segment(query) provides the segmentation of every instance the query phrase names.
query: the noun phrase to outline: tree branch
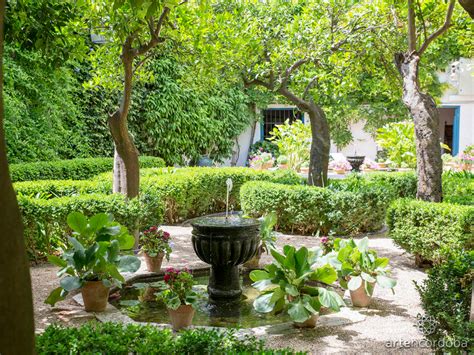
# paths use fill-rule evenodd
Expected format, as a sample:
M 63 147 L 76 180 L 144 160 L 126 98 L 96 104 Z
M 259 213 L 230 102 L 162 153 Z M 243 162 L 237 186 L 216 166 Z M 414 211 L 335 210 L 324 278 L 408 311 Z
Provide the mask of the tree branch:
M 436 31 L 427 38 L 422 45 L 418 53 L 420 57 L 428 47 L 432 41 L 433 41 L 440 36 L 445 32 L 446 32 L 451 25 L 451 21 L 454 8 L 455 4 L 455 0 L 450 0 L 450 1 L 446 14 L 446 16 L 444 24 Z
M 287 87 L 281 87 L 276 91 L 280 94 L 296 105 L 299 109 L 306 111 L 309 109 L 310 105 L 308 102 L 292 93 Z
M 416 29 L 415 14 L 414 9 L 413 0 L 408 0 L 408 42 L 409 52 L 411 53 L 415 51 L 416 51 L 416 39 L 417 41 Z
M 281 81 L 280 87 L 284 87 L 287 86 L 289 80 L 292 73 L 294 72 L 300 67 L 304 64 L 308 62 L 310 60 L 307 58 L 303 58 L 305 59 L 301 59 L 292 64 L 285 72 L 285 74 Z
M 170 11 L 170 7 L 164 7 L 162 12 L 155 27 L 152 27 L 153 21 L 152 19 L 148 21 L 148 25 L 150 30 L 150 40 L 146 43 L 140 46 L 134 50 L 134 57 L 142 55 L 146 53 L 153 48 L 158 44 L 164 41 L 164 39 L 160 37 L 160 33 L 164 23 Z
M 306 87 L 303 93 L 303 99 L 307 99 L 306 98 L 310 90 L 317 84 L 318 80 L 318 76 L 314 76 L 310 81 Z

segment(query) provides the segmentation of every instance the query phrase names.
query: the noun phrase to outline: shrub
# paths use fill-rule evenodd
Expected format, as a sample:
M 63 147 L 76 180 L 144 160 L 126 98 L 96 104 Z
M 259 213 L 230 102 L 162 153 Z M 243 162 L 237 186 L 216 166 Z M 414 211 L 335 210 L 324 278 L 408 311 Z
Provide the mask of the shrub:
M 42 180 L 51 180 L 49 179 L 60 180 L 68 179 L 81 180 L 88 179 L 100 173 L 113 170 L 113 158 L 85 158 L 81 159 L 64 160 L 14 164 L 10 165 L 10 173 L 13 182 L 21 181 Z M 142 168 L 161 167 L 165 166 L 163 159 L 156 157 L 145 157 L 140 157 L 140 165 Z
M 436 319 L 437 323 L 434 333 L 427 335 L 428 339 L 432 341 L 436 350 L 442 350 L 445 352 L 460 352 L 461 349 L 445 345 L 457 341 L 466 345 L 465 350 L 474 348 L 474 322 L 469 322 L 471 302 L 472 286 L 474 278 L 474 252 L 462 252 L 458 254 L 451 255 L 445 263 L 434 266 L 428 273 L 428 278 L 420 285 L 416 285 L 417 289 L 419 293 L 425 314 L 430 316 Z
M 23 196 L 19 196 L 18 200 L 23 220 L 27 249 L 30 259 L 37 259 L 52 253 L 58 248 L 65 245 L 68 229 L 66 221 L 68 214 L 73 211 L 79 211 L 87 215 L 91 215 L 103 212 L 112 214 L 118 222 L 126 226 L 131 230 L 148 225 L 161 223 L 163 216 L 163 207 L 159 200 L 150 195 L 144 194 L 138 199 L 128 200 L 121 194 L 106 195 L 102 194 L 91 194 L 79 196 L 54 198 L 48 200 Z
M 223 331 L 200 329 L 185 330 L 175 337 L 170 329 L 161 329 L 156 327 L 131 324 L 125 325 L 117 323 L 90 323 L 77 328 L 68 328 L 55 325 L 49 326 L 44 333 L 36 337 L 36 351 L 40 354 L 75 354 L 90 353 L 99 354 L 204 354 L 255 353 L 262 354 L 291 353 L 287 350 L 275 351 L 265 348 L 263 341 L 259 341 L 253 337 L 247 337 L 241 340 L 231 331 Z
M 351 185 L 340 185 L 338 190 L 306 186 L 291 186 L 266 182 L 250 182 L 241 187 L 242 208 L 247 215 L 258 216 L 272 212 L 276 213 L 278 217 L 278 229 L 286 231 L 304 233 L 313 233 L 319 231 L 326 233 L 331 230 L 338 234 L 347 235 L 354 235 L 365 232 L 381 229 L 385 214 L 385 207 L 393 197 L 392 192 L 374 184 L 364 183 L 364 189 L 351 191 Z
M 188 168 L 179 169 L 167 174 L 152 175 L 148 172 L 149 176 L 142 178 L 142 191 L 158 198 L 164 202 L 166 211 L 165 219 L 169 224 L 206 214 L 225 211 L 226 189 L 226 181 L 229 177 L 233 180 L 233 187 L 229 199 L 230 208 L 234 210 L 240 209 L 240 198 L 239 191 L 241 186 L 246 182 L 254 180 L 263 180 L 289 184 L 297 184 L 300 180 L 299 176 L 291 171 L 261 171 L 245 168 Z
M 443 188 L 444 202 L 466 205 L 474 205 L 474 174 L 460 173 L 445 173 L 443 176 Z
M 418 255 L 427 260 L 436 261 L 442 260 L 446 251 L 451 250 L 459 250 L 470 245 L 474 242 L 473 234 L 474 216 L 474 207 L 457 205 L 446 203 L 435 203 L 406 199 L 399 199 L 394 202 L 387 211 L 387 222 L 389 229 L 389 234 L 397 244 L 412 254 Z
M 81 195 L 95 193 L 110 194 L 112 191 L 112 181 L 104 180 L 40 180 L 36 181 L 26 181 L 14 183 L 14 188 L 17 194 L 32 197 L 37 197 L 45 199 Z

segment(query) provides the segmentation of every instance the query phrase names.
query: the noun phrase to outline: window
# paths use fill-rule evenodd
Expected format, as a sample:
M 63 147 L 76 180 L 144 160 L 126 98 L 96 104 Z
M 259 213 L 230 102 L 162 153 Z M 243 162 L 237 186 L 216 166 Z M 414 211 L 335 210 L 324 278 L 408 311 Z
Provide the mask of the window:
M 274 129 L 275 125 L 279 125 L 284 123 L 287 119 L 291 123 L 297 120 L 303 121 L 303 114 L 296 109 L 292 108 L 274 108 L 270 109 L 263 110 L 263 121 L 261 129 L 261 139 L 263 140 L 271 137 L 270 132 Z

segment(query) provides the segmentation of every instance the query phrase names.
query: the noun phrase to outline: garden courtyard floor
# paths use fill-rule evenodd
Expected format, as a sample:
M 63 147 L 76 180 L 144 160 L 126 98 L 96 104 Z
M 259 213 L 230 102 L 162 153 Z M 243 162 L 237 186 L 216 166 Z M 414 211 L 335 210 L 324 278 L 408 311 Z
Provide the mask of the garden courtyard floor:
M 394 277 L 398 280 L 394 296 L 390 290 L 376 288 L 371 309 L 360 309 L 360 313 L 367 316 L 364 321 L 343 326 L 319 327 L 313 330 L 301 330 L 292 334 L 272 335 L 266 339 L 268 345 L 275 348 L 287 347 L 312 353 L 397 353 L 401 352 L 414 353 L 430 353 L 429 348 L 402 348 L 399 342 L 409 342 L 417 345 L 423 338 L 416 328 L 416 315 L 422 312 L 419 297 L 413 282 L 424 280 L 425 273 L 414 266 L 414 258 L 393 244 L 392 240 L 386 237 L 384 233 L 369 235 L 370 241 L 369 246 L 382 256 L 390 258 Z M 57 287 L 56 267 L 46 264 L 31 267 L 36 326 L 37 332 L 41 332 L 49 323 L 59 323 L 70 326 L 74 326 L 95 318 L 84 311 L 70 297 L 53 308 L 43 303 L 51 289 Z M 174 243 L 170 263 L 164 263 L 164 267 L 170 266 L 191 268 L 206 266 L 194 253 L 191 242 L 191 228 L 187 227 L 163 226 L 164 229 L 171 233 Z M 311 247 L 319 244 L 319 238 L 308 236 L 279 235 L 277 243 L 278 249 L 288 244 Z M 271 262 L 271 258 L 267 254 L 263 258 L 263 263 Z M 395 346 L 390 348 L 387 344 Z

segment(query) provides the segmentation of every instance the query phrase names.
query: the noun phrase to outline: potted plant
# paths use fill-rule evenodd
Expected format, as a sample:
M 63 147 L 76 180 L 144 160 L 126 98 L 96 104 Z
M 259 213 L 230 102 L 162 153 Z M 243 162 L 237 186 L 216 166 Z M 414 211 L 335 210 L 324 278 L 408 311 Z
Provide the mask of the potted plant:
M 288 160 L 287 156 L 283 155 L 280 155 L 277 159 L 278 167 L 281 169 L 288 169 Z
M 387 163 L 385 159 L 379 159 L 377 160 L 378 168 L 379 170 L 386 169 L 388 164 Z
M 194 281 L 193 276 L 186 268 L 181 270 L 172 268 L 168 268 L 165 273 L 162 285 L 164 289 L 161 292 L 157 293 L 157 298 L 165 303 L 169 314 L 173 330 L 179 330 L 191 326 L 195 311 L 195 305 L 200 295 L 193 289 Z
M 170 239 L 170 235 L 168 232 L 164 231 L 157 226 L 151 226 L 151 227 L 142 232 L 140 238 L 140 248 L 143 253 L 146 264 L 148 272 L 160 272 L 162 263 L 164 256 L 169 262 L 169 257 L 171 252 Z
M 68 238 L 71 247 L 63 251 L 61 256 L 51 255 L 47 258 L 51 263 L 62 268 L 56 273 L 59 277 L 67 275 L 60 280 L 60 287 L 53 290 L 45 301 L 45 303 L 52 305 L 61 300 L 71 291 L 81 289 L 85 310 L 89 312 L 97 312 L 104 311 L 107 304 L 110 287 L 114 285 L 120 287 L 125 280 L 120 272 L 136 272 L 140 266 L 140 260 L 132 255 L 120 255 L 120 250 L 131 250 L 134 245 L 134 237 L 129 234 L 127 228 L 114 221 L 111 216 L 101 213 L 88 218 L 79 212 L 71 212 L 67 218 L 67 222 L 73 233 Z
M 364 162 L 361 166 L 364 172 L 369 172 L 375 170 L 376 170 L 379 168 L 379 164 L 377 163 L 373 160 L 367 157 L 365 157 Z
M 273 229 L 277 222 L 277 217 L 275 212 L 270 213 L 261 218 L 261 222 L 260 232 L 261 242 L 254 257 L 246 262 L 244 266 L 249 269 L 255 269 L 259 267 L 260 260 L 261 256 L 264 252 L 268 253 L 269 247 L 274 248 L 276 240 L 276 237 Z
M 331 169 L 335 171 L 338 174 L 345 174 L 347 170 L 351 170 L 352 168 L 352 166 L 345 160 L 334 160 L 336 161 L 331 161 L 329 165 L 330 165 Z
M 271 153 L 265 152 L 263 150 L 259 150 L 256 154 L 252 156 L 249 162 L 250 167 L 255 169 L 262 170 L 268 169 L 274 166 L 274 159 Z
M 300 167 L 300 171 L 301 173 L 308 174 L 309 172 L 309 163 L 310 162 L 306 161 L 302 163 Z
M 370 303 L 376 283 L 380 287 L 393 289 L 396 285 L 396 280 L 389 277 L 390 273 L 389 262 L 389 258 L 379 258 L 374 250 L 368 250 L 369 239 L 366 237 L 356 242 L 352 239 L 344 240 L 337 238 L 334 242 L 334 251 L 326 255 L 327 260 L 331 265 L 335 266 L 338 271 L 339 282 L 342 287 L 350 291 L 352 302 L 355 307 L 367 307 Z
M 253 304 L 256 311 L 263 313 L 273 312 L 277 313 L 286 311 L 294 322 L 296 327 L 315 327 L 321 307 L 326 307 L 335 311 L 339 311 L 340 307 L 345 305 L 341 297 L 334 291 L 321 286 L 317 283 L 330 285 L 337 280 L 336 270 L 328 264 L 318 267 L 313 267 L 318 258 L 318 254 L 303 247 L 297 250 L 293 246 L 287 245 L 283 247 L 283 255 L 273 249 L 269 249 L 275 261 L 261 270 L 255 270 L 250 273 L 250 279 L 255 282 L 251 285 L 262 293 L 255 300 Z

